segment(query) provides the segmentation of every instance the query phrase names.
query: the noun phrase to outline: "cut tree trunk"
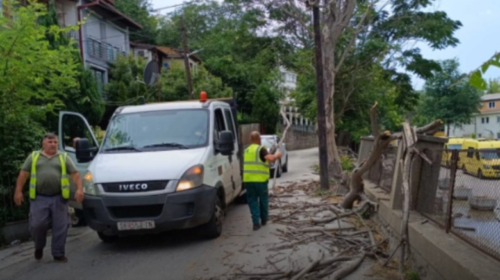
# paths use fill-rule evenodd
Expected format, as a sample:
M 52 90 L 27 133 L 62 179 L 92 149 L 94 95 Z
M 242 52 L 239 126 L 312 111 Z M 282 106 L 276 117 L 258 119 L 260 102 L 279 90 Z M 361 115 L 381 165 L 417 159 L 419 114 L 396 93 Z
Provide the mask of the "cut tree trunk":
M 346 209 L 352 209 L 353 205 L 356 200 L 362 201 L 364 190 L 363 178 L 362 177 L 364 173 L 372 168 L 374 164 L 378 161 L 383 153 L 392 140 L 402 139 L 402 133 L 391 134 L 389 131 L 379 132 L 379 128 L 377 124 L 377 117 L 376 110 L 378 105 L 377 101 L 370 110 L 371 126 L 372 134 L 375 139 L 371 152 L 367 159 L 363 161 L 360 165 L 353 170 L 350 182 L 350 190 L 342 202 L 341 206 Z M 441 120 L 437 120 L 423 127 L 416 129 L 416 133 L 423 134 L 433 134 L 441 128 L 443 124 Z

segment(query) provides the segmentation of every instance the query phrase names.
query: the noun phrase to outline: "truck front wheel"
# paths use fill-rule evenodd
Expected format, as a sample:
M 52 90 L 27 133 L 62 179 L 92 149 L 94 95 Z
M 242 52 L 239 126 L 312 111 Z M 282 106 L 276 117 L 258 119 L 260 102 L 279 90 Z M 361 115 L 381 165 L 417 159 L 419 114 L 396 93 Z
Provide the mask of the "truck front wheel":
M 203 235 L 211 239 L 217 238 L 221 235 L 222 231 L 222 226 L 224 218 L 224 211 L 222 207 L 222 204 L 218 196 L 216 196 L 215 208 L 211 218 L 209 222 L 203 226 Z

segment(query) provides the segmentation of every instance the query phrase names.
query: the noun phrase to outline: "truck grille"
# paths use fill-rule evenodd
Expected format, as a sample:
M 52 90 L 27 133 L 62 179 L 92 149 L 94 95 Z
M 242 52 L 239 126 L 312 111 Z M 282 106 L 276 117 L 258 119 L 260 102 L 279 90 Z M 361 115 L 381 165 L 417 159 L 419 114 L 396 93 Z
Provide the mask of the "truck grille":
M 145 181 L 143 182 L 130 182 L 108 183 L 103 183 L 102 185 L 105 192 L 112 193 L 130 193 L 156 191 L 165 189 L 169 181 Z M 144 186 L 148 186 L 145 189 Z
M 157 217 L 161 215 L 163 208 L 163 204 L 156 204 L 154 205 L 128 206 L 124 206 L 108 207 L 109 212 L 116 218 L 148 218 Z

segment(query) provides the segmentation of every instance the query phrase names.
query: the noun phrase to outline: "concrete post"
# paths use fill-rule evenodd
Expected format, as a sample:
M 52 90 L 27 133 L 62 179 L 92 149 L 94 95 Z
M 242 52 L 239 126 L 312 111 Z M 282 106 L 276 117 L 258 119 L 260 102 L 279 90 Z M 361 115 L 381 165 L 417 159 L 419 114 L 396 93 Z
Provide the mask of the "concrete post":
M 418 140 L 415 146 L 430 159 L 432 163 L 431 166 L 419 156 L 415 155 L 411 170 L 410 179 L 410 184 L 411 202 L 410 209 L 422 212 L 429 211 L 433 211 L 435 200 L 440 170 L 442 152 L 447 139 L 432 136 L 418 135 Z M 402 168 L 401 164 L 402 154 L 402 145 L 399 144 L 397 158 L 392 185 L 390 205 L 392 210 L 398 210 L 402 209 L 402 195 L 401 191 L 402 179 Z

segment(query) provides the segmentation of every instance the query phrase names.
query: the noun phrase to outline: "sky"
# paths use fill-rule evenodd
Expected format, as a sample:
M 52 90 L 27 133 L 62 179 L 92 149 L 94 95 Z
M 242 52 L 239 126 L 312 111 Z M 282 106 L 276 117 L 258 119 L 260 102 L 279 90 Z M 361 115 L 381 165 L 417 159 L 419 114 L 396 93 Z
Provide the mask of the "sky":
M 454 34 L 460 41 L 459 45 L 453 48 L 450 47 L 443 50 L 433 50 L 425 44 L 418 42 L 414 45 L 420 48 L 424 57 L 430 59 L 440 60 L 456 58 L 460 61 L 460 71 L 468 73 L 478 68 L 482 63 L 490 58 L 495 52 L 500 50 L 500 37 L 496 33 L 500 24 L 498 20 L 500 16 L 500 0 L 436 0 L 430 10 L 438 10 L 445 11 L 451 19 L 460 21 L 463 26 Z M 183 0 L 150 0 L 154 8 L 160 8 L 183 3 Z M 490 68 L 484 78 L 495 78 L 500 77 L 500 69 Z M 412 81 L 415 88 L 419 89 L 425 84 L 423 80 L 413 77 Z M 159 13 L 165 13 L 173 9 L 165 9 Z

